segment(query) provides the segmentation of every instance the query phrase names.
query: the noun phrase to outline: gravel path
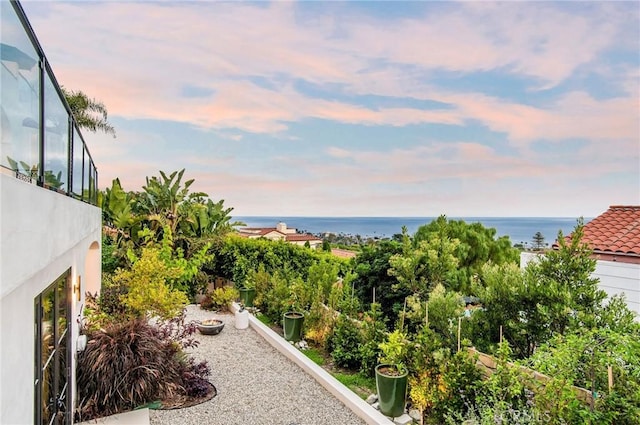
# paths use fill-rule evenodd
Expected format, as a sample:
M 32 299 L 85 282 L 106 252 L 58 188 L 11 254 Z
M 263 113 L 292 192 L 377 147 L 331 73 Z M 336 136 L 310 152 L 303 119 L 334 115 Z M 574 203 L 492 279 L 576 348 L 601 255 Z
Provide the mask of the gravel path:
M 192 304 L 187 309 L 187 320 L 202 320 L 217 317 L 226 323 L 221 333 L 215 336 L 197 335 L 201 345 L 192 351 L 197 360 L 207 359 L 212 371 L 210 379 L 217 389 L 217 396 L 207 402 L 188 408 L 173 410 L 150 410 L 150 425 L 234 425 L 239 424 L 262 425 L 359 425 L 365 423 L 300 368 L 278 352 L 250 328 L 243 330 L 235 330 L 233 314 L 221 315 L 203 310 Z

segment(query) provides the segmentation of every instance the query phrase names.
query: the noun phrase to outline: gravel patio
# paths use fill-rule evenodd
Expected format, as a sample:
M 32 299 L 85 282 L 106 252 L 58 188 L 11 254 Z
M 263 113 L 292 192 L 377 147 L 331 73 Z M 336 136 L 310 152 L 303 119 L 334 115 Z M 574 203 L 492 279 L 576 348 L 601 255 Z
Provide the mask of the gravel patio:
M 216 386 L 217 394 L 213 399 L 192 407 L 173 410 L 151 410 L 150 423 L 154 425 L 198 425 L 202 424 L 217 425 L 249 424 L 256 425 L 320 425 L 325 424 L 358 425 L 366 423 L 332 395 L 298 366 L 277 351 L 252 329 L 236 330 L 233 314 L 218 314 L 203 310 L 199 306 L 191 305 L 187 307 L 187 320 L 222 319 L 226 325 L 220 334 L 212 336 L 198 334 L 199 346 L 191 351 L 197 360 L 206 359 L 209 363 L 212 373 L 209 379 Z

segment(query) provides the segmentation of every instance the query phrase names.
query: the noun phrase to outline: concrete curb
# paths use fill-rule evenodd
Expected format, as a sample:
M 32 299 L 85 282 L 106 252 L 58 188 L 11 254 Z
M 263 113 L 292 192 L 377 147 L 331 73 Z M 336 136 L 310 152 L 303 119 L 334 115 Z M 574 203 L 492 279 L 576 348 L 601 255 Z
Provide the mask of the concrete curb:
M 147 408 L 136 410 L 122 413 L 106 417 L 99 418 L 84 422 L 78 423 L 75 425 L 91 425 L 95 424 L 102 425 L 148 425 L 150 422 L 149 409 Z
M 249 326 L 253 329 L 271 345 L 281 353 L 300 367 L 340 401 L 368 424 L 373 425 L 395 425 L 392 421 L 370 405 L 341 383 L 321 367 L 311 360 L 283 338 L 260 321 L 254 315 L 249 314 Z M 234 303 L 233 307 L 234 313 L 240 307 Z

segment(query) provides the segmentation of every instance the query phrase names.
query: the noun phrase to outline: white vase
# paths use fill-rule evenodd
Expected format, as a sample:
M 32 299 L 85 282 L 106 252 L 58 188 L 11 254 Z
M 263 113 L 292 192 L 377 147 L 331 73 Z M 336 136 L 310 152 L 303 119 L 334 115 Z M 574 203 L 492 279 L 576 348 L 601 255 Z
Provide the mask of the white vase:
M 236 329 L 244 329 L 248 328 L 249 324 L 249 314 L 247 310 L 244 310 L 240 311 L 236 311 L 235 316 L 235 325 Z

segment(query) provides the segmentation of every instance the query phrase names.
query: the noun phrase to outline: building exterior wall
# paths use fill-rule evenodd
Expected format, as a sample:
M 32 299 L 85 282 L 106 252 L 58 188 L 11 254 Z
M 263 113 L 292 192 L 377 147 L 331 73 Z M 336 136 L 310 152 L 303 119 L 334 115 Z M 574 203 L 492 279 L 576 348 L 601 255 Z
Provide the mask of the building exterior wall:
M 75 347 L 79 332 L 79 320 L 84 302 L 84 290 L 99 288 L 100 278 L 101 210 L 97 207 L 26 182 L 21 181 L 9 175 L 0 174 L 0 252 L 1 256 L 0 285 L 0 345 L 2 349 L 0 360 L 0 424 L 22 424 L 33 423 L 34 405 L 34 364 L 35 360 L 34 311 L 34 299 L 61 275 L 71 268 L 72 287 L 80 277 L 81 286 L 79 291 L 73 291 L 71 307 L 71 347 L 72 353 L 71 376 L 75 376 Z M 72 378 L 72 402 L 67 405 L 70 411 L 75 404 L 75 380 Z
M 624 294 L 629 308 L 637 313 L 636 319 L 640 320 L 640 264 L 627 263 L 598 260 L 596 262 L 596 268 L 592 276 L 599 279 L 599 287 L 603 290 L 610 296 L 618 294 Z M 538 255 L 537 253 L 522 252 L 520 257 L 521 267 L 524 268 L 531 261 L 535 261 Z
M 261 237 L 266 238 L 266 239 L 278 241 L 279 240 L 285 240 L 285 235 L 278 231 L 273 231 L 260 236 Z
M 599 286 L 603 290 L 610 296 L 623 293 L 625 294 L 628 307 L 639 315 L 636 317 L 640 319 L 640 264 L 624 263 L 598 260 L 593 276 L 600 280 Z

